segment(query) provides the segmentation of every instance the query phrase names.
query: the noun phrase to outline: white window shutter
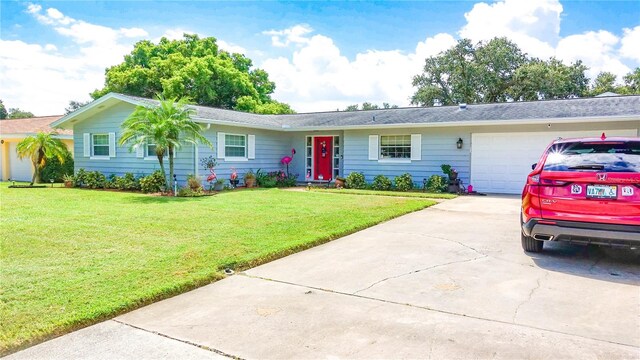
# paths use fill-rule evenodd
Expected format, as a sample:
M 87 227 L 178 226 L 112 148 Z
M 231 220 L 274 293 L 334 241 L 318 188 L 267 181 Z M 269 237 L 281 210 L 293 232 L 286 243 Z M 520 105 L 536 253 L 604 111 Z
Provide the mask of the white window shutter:
M 91 152 L 90 133 L 84 133 L 83 136 L 83 147 L 84 157 L 88 157 L 91 156 Z
M 369 135 L 369 160 L 378 160 L 379 156 L 379 147 L 378 143 L 379 139 L 378 135 Z
M 110 134 L 109 132 L 109 157 L 115 157 L 116 155 L 116 148 L 115 137 L 115 133 L 111 132 Z
M 139 158 L 144 158 L 145 154 L 145 147 L 147 146 L 139 144 L 136 148 L 136 157 Z
M 255 135 L 248 135 L 248 141 L 247 145 L 248 159 L 255 159 Z
M 411 160 L 421 160 L 421 134 L 411 134 Z
M 217 153 L 218 151 L 217 158 L 220 159 L 224 159 L 225 157 L 225 133 L 219 132 L 218 131 L 217 140 Z

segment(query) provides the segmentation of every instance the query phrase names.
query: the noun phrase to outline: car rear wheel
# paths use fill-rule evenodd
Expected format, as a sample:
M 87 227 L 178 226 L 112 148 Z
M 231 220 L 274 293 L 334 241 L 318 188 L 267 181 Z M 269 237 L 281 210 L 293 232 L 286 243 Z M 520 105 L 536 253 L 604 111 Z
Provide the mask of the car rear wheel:
M 525 251 L 530 252 L 536 252 L 534 253 L 541 252 L 543 249 L 543 241 L 536 240 L 531 237 L 524 235 L 524 233 L 521 233 L 521 241 L 522 247 Z

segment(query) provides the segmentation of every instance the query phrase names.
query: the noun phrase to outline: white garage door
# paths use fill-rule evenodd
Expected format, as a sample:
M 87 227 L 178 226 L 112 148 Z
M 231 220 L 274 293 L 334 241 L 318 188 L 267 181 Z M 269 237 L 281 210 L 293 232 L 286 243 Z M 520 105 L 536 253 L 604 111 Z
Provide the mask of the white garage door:
M 531 165 L 537 162 L 545 149 L 551 141 L 559 137 L 565 138 L 574 137 L 599 137 L 603 131 L 572 131 L 568 132 L 541 132 L 519 133 L 472 133 L 471 176 L 471 183 L 476 191 L 487 193 L 498 193 L 517 194 L 521 193 L 527 177 L 531 170 Z M 632 129 L 628 130 L 604 130 L 608 136 L 637 136 L 638 130 Z
M 9 145 L 9 156 L 10 178 L 17 181 L 31 181 L 32 177 L 32 169 L 31 160 L 27 158 L 23 159 L 19 159 L 16 150 L 17 142 L 10 142 Z

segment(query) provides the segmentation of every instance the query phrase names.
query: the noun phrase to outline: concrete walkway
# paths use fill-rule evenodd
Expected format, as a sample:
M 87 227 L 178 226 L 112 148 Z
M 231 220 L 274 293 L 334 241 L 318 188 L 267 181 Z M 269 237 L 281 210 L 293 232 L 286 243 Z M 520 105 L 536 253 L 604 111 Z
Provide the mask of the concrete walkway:
M 637 254 L 598 248 L 550 244 L 541 255 L 527 255 L 521 251 L 519 233 L 519 200 L 512 197 L 460 197 L 254 269 L 14 354 L 10 359 L 57 358 L 207 358 L 234 357 L 264 359 L 373 358 L 471 358 L 640 359 L 640 269 Z

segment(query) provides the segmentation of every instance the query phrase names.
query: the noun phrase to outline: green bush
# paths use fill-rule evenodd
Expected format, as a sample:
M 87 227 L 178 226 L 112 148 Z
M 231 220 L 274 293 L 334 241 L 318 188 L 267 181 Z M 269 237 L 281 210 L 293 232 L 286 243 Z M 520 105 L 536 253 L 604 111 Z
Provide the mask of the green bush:
M 48 182 L 53 178 L 55 182 L 63 182 L 63 175 L 73 175 L 74 171 L 74 162 L 72 154 L 68 150 L 64 156 L 64 163 L 61 164 L 57 157 L 46 158 L 46 164 L 43 168 L 41 172 L 41 179 L 46 182 Z
M 394 182 L 395 184 L 395 188 L 400 191 L 408 191 L 413 189 L 413 183 L 411 175 L 408 173 L 406 173 L 399 176 L 395 177 Z
M 374 177 L 372 185 L 371 184 L 372 189 L 377 190 L 390 190 L 392 186 L 392 184 L 391 180 L 387 177 L 383 175 L 376 175 L 378 176 Z
M 180 197 L 196 197 L 203 196 L 204 194 L 202 187 L 202 186 L 195 190 L 188 186 L 187 187 L 183 187 L 178 190 L 177 196 Z
M 366 187 L 365 177 L 363 173 L 359 172 L 352 172 L 347 176 L 346 180 L 346 184 L 345 184 L 347 188 L 356 189 L 365 189 Z
M 448 184 L 447 185 L 447 180 L 445 177 L 437 175 L 432 175 L 428 180 L 426 185 L 429 192 L 434 192 L 436 193 L 445 192 L 447 188 Z
M 125 190 L 139 190 L 140 186 L 139 179 L 136 178 L 133 173 L 128 172 L 128 173 L 123 174 L 125 175 L 117 180 L 119 180 L 116 184 L 118 189 Z
M 151 174 L 147 176 L 140 178 L 139 183 L 140 181 L 140 187 L 143 192 L 147 193 L 156 192 L 160 192 L 160 190 L 166 186 L 165 179 L 160 170 L 156 170 Z
M 101 173 L 98 171 L 95 171 L 91 172 L 87 172 L 85 178 L 85 182 L 86 186 L 92 189 L 101 189 L 105 188 L 107 180 L 105 175 Z
M 195 192 L 202 191 L 202 182 L 200 177 L 192 174 L 187 175 L 187 185 L 189 189 Z
M 79 187 L 86 185 L 86 181 L 87 173 L 85 169 L 84 168 L 80 168 L 74 177 L 74 186 Z

